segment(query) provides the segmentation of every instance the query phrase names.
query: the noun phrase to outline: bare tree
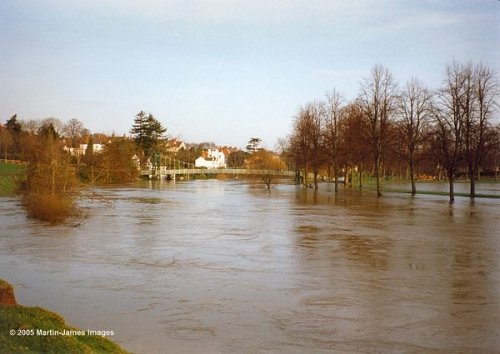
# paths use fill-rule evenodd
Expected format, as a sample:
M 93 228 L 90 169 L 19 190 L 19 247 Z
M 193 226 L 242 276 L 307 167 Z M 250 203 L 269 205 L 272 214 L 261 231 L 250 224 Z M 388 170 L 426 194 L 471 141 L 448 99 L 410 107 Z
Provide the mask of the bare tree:
M 374 165 L 377 190 L 377 196 L 381 196 L 381 167 L 383 154 L 387 146 L 389 138 L 389 132 L 391 121 L 395 108 L 396 91 L 397 87 L 390 72 L 385 68 L 381 66 L 375 66 L 371 71 L 371 75 L 363 80 L 359 99 L 359 103 L 369 127 L 368 132 L 372 153 Z
M 76 119 L 70 119 L 63 127 L 63 132 L 65 137 L 70 140 L 71 144 L 71 147 L 77 147 L 79 142 L 79 141 L 86 131 L 84 124 L 80 121 Z
M 277 171 L 284 170 L 286 169 L 286 164 L 282 161 L 280 157 L 269 151 L 261 149 L 253 153 L 248 159 L 248 164 L 251 169 L 260 170 L 262 174 L 261 176 L 263 181 L 268 189 L 271 189 L 271 184 L 275 175 Z
M 415 177 L 416 155 L 418 149 L 422 147 L 431 118 L 431 95 L 427 89 L 415 78 L 407 82 L 406 86 L 399 97 L 398 104 L 398 112 L 399 122 L 398 126 L 402 139 L 404 153 L 408 167 L 411 182 L 412 194 L 416 194 Z
M 335 192 L 338 192 L 338 178 L 340 161 L 339 150 L 341 143 L 341 129 L 343 109 L 343 97 L 338 91 L 334 90 L 326 95 L 325 116 L 325 123 L 324 130 L 326 151 L 333 166 L 334 181 L 335 187 Z
M 275 150 L 286 165 L 288 170 L 292 170 L 295 168 L 294 163 L 293 157 L 291 153 L 290 144 L 290 137 L 287 137 L 283 138 L 278 138 L 278 139 L 275 145 Z
M 488 145 L 489 129 L 495 106 L 495 100 L 497 92 L 497 83 L 493 71 L 487 67 L 481 64 L 475 66 L 471 68 L 469 63 L 465 69 L 465 93 L 462 108 L 464 112 L 464 139 L 465 157 L 468 171 L 470 175 L 470 197 L 475 199 L 475 182 L 478 177 L 480 167 L 488 151 Z
M 363 117 L 363 113 L 358 103 L 356 102 L 352 102 L 345 107 L 344 112 L 343 122 L 341 126 L 342 130 L 341 136 L 343 136 L 342 143 L 339 148 L 339 153 L 343 158 L 345 166 L 351 165 L 357 171 L 359 179 L 358 183 L 359 189 L 362 189 L 363 179 L 363 174 L 366 166 L 369 161 L 367 150 L 367 146 L 369 146 L 369 142 L 367 138 L 368 126 L 367 122 Z
M 294 130 L 290 139 L 291 152 L 295 159 L 296 166 L 303 169 L 304 177 L 304 183 L 306 186 L 310 167 L 312 169 L 315 189 L 318 189 L 318 176 L 320 168 L 324 162 L 325 152 L 323 138 L 322 118 L 324 111 L 322 103 L 311 103 L 300 109 L 295 121 L 294 126 Z
M 39 120 L 31 119 L 29 120 L 21 120 L 21 126 L 23 131 L 29 134 L 36 134 L 36 133 L 40 127 L 41 123 Z
M 498 177 L 500 158 L 500 124 L 498 124 L 490 129 L 491 142 L 489 148 L 489 152 L 488 156 L 490 160 L 490 164 L 489 165 L 494 174 L 494 180 L 497 181 Z
M 52 125 L 52 126 L 57 134 L 60 136 L 63 132 L 64 125 L 62 121 L 60 119 L 51 117 L 49 118 L 42 119 L 39 125 L 38 130 L 43 126 L 47 126 Z
M 468 74 L 472 69 L 470 65 L 461 65 L 455 62 L 452 66 L 447 67 L 444 85 L 437 95 L 438 99 L 433 110 L 433 114 L 435 118 L 434 149 L 438 160 L 441 166 L 445 169 L 449 183 L 449 194 L 450 202 L 454 202 L 454 182 L 462 156 L 464 136 L 465 114 L 464 109 L 469 109 L 464 102 L 470 93 L 468 89 Z

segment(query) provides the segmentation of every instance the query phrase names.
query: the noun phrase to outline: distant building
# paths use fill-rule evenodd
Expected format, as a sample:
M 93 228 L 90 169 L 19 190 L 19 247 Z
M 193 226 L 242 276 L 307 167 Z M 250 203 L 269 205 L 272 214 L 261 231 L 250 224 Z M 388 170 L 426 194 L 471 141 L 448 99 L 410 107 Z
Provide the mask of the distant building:
M 187 149 L 187 148 L 186 144 L 182 141 L 175 139 L 171 139 L 173 140 L 169 140 L 165 145 L 168 152 L 171 152 L 176 153 L 180 150 Z
M 94 153 L 100 153 L 103 151 L 104 147 L 104 145 L 99 143 L 95 143 L 91 145 Z M 80 144 L 80 148 L 86 151 L 88 147 L 88 144 Z
M 198 157 L 195 161 L 195 167 L 215 168 L 226 168 L 225 156 L 224 152 L 223 152 L 218 149 L 210 149 L 203 151 L 202 156 Z
M 64 146 L 63 150 L 67 152 L 72 156 L 77 156 L 77 157 L 86 155 L 85 154 L 88 146 L 88 144 L 79 144 L 79 147 L 74 147 L 76 148 Z M 94 154 L 95 153 L 100 153 L 104 150 L 104 145 L 102 144 L 93 144 L 92 146 Z

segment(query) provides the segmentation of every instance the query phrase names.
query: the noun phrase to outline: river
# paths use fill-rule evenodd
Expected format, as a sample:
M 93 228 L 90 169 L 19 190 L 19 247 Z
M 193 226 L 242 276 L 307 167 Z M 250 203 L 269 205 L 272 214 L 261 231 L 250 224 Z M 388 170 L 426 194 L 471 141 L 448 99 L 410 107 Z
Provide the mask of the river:
M 0 276 L 14 285 L 18 302 L 25 305 L 45 307 L 61 314 L 71 324 L 83 329 L 112 330 L 115 334 L 111 338 L 133 353 L 394 353 L 412 352 L 457 353 L 498 352 L 500 345 L 500 199 L 481 198 L 473 202 L 459 196 L 452 206 L 444 196 L 389 193 L 377 199 L 372 192 L 342 191 L 335 195 L 330 185 L 322 184 L 320 192 L 282 183 L 268 192 L 260 183 L 234 180 L 209 180 L 171 183 L 147 183 L 120 188 L 96 190 L 100 197 L 81 202 L 88 216 L 83 222 L 51 227 L 26 218 L 17 197 L 0 197 Z M 498 189 L 498 185 L 485 185 L 487 189 Z

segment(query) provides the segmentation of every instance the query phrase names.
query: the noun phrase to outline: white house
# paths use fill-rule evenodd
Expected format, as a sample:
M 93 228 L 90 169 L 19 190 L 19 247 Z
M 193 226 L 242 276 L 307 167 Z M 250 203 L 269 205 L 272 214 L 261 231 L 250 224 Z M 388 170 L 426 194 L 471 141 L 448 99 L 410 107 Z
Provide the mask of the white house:
M 206 151 L 204 151 L 202 156 L 198 157 L 195 161 L 195 167 L 216 168 L 226 168 L 225 157 L 223 152 L 216 149 L 209 149 Z
M 96 143 L 92 144 L 93 153 L 99 153 L 103 151 L 104 145 L 103 144 Z M 88 144 L 80 144 L 80 149 L 84 151 L 86 151 L 88 146 Z
M 75 148 L 64 146 L 63 149 L 64 151 L 69 152 L 71 156 L 84 156 L 86 152 L 88 145 L 89 144 L 79 144 L 79 147 Z M 103 151 L 104 145 L 102 144 L 93 144 L 92 146 L 94 154 L 95 153 L 100 153 Z

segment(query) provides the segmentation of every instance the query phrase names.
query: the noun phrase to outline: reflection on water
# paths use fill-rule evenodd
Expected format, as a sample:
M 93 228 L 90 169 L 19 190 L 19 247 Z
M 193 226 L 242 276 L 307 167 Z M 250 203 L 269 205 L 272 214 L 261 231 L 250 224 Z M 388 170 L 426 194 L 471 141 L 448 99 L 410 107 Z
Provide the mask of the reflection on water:
M 243 182 L 210 180 L 179 183 L 147 184 L 135 187 L 98 190 L 105 199 L 85 201 L 90 217 L 78 227 L 74 225 L 47 227 L 25 218 L 16 198 L 2 198 L 0 205 L 0 277 L 14 283 L 19 303 L 48 307 L 64 315 L 71 324 L 90 329 L 115 330 L 115 340 L 131 351 L 139 353 L 161 352 L 184 353 L 281 352 L 285 353 L 378 352 L 495 352 L 500 346 L 500 288 L 498 199 L 480 199 L 473 204 L 459 197 L 453 206 L 444 197 L 390 194 L 378 200 L 370 193 L 344 191 L 336 195 L 326 186 L 317 192 L 283 184 L 268 192 L 261 185 Z

